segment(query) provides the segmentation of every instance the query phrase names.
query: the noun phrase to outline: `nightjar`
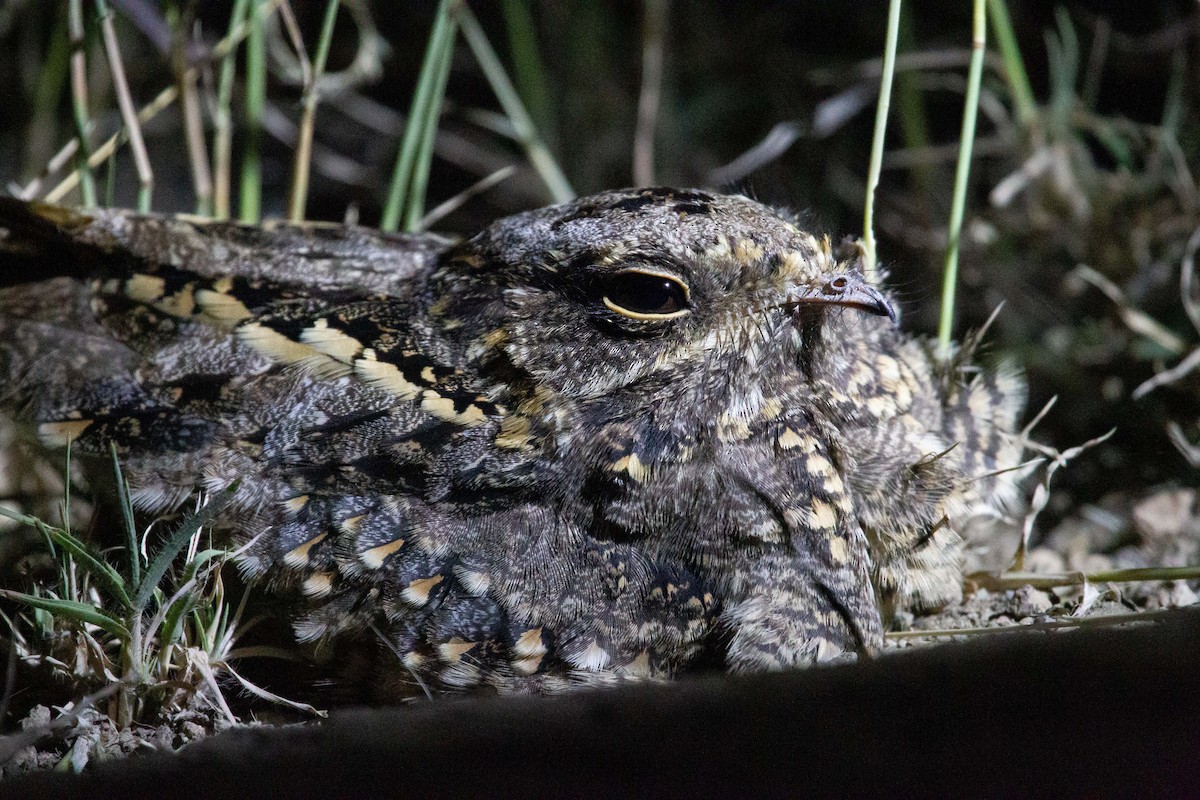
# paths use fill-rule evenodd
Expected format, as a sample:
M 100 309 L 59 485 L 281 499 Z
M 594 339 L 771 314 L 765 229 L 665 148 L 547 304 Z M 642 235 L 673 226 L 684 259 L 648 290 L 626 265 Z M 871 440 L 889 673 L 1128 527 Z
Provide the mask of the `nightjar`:
M 462 241 L 321 225 L 259 227 L 107 210 L 83 212 L 0 200 L 0 376 L 3 407 L 33 425 L 45 445 L 105 459 L 115 444 L 139 509 L 156 513 L 235 485 L 220 521 L 240 541 L 254 540 L 240 560 L 244 573 L 290 598 L 297 638 L 341 648 L 351 641 L 376 643 L 380 681 L 405 692 L 420 683 L 447 690 L 539 691 L 639 677 L 667 677 L 705 665 L 743 672 L 799 665 L 877 649 L 890 612 L 953 601 L 961 589 L 961 522 L 1012 499 L 1024 383 L 1010 366 L 987 372 L 970 366 L 967 348 L 948 361 L 935 358 L 931 344 L 899 332 L 893 299 L 864 278 L 854 250 L 844 257 L 785 214 L 739 196 L 657 188 L 615 191 L 509 217 Z

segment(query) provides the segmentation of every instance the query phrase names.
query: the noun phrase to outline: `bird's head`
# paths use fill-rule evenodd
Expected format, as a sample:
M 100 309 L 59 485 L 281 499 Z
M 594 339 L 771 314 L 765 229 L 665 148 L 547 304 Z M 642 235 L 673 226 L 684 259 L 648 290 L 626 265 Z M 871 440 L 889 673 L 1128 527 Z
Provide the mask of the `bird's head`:
M 641 189 L 609 192 L 501 220 L 450 252 L 430 282 L 433 321 L 467 346 L 474 360 L 499 356 L 561 395 L 580 400 L 610 395 L 645 381 L 702 386 L 772 380 L 781 371 L 794 373 L 814 330 L 838 325 L 843 316 L 866 314 L 896 319 L 891 301 L 865 279 L 855 260 L 838 261 L 829 246 L 775 210 L 741 196 L 716 195 L 694 190 Z

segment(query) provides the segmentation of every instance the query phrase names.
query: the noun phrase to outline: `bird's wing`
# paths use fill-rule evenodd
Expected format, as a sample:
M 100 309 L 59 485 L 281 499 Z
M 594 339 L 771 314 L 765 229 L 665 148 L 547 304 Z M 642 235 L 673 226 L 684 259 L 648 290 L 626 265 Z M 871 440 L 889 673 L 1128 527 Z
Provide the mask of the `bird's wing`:
M 435 261 L 442 240 L 388 236 L 352 230 L 277 226 L 271 230 L 104 210 L 88 214 L 3 201 L 0 205 L 0 405 L 34 423 L 45 442 L 102 457 L 115 445 L 136 504 L 150 510 L 174 507 L 198 491 L 232 489 L 223 521 L 249 537 L 262 532 L 241 558 L 246 572 L 303 597 L 296 631 L 302 639 L 320 640 L 377 626 L 408 667 L 449 686 L 464 686 L 498 674 L 517 681 L 540 670 L 555 631 L 554 656 L 565 670 L 588 672 L 608 666 L 603 626 L 641 618 L 641 598 L 662 595 L 661 626 L 628 624 L 650 648 L 658 641 L 697 640 L 699 628 L 675 629 L 687 582 L 663 565 L 641 564 L 636 553 L 581 545 L 586 538 L 537 498 L 556 477 L 523 436 L 505 427 L 506 413 L 481 394 L 475 378 L 443 353 L 432 333 L 412 321 L 422 311 L 410 288 Z M 580 586 L 579 575 L 616 572 L 628 590 L 612 601 L 602 582 Z M 609 609 L 597 623 L 594 608 Z
M 270 514 L 267 506 L 309 493 L 446 490 L 446 452 L 493 434 L 499 410 L 473 389 L 469 375 L 428 355 L 409 320 L 413 284 L 446 244 L 441 238 L 392 236 L 344 228 L 280 226 L 264 229 L 118 211 L 81 212 L 0 200 L 0 402 L 34 424 L 42 440 L 51 446 L 71 443 L 77 453 L 104 455 L 114 446 L 125 466 L 137 503 L 147 509 L 171 508 L 199 489 L 221 489 L 244 477 L 233 504 L 242 512 Z
M 193 451 L 232 415 L 255 416 L 253 406 L 302 410 L 298 403 L 344 377 L 364 395 L 352 414 L 325 420 L 316 440 L 338 434 L 337 421 L 359 424 L 395 408 L 427 437 L 440 421 L 470 427 L 497 413 L 456 366 L 439 363 L 409 324 L 414 278 L 431 265 L 446 242 L 435 237 L 399 237 L 344 228 L 280 226 L 266 229 L 115 211 L 83 213 L 4 200 L 0 210 L 0 320 L 5 336 L 0 363 L 10 405 L 27 405 L 50 443 L 74 440 L 85 450 L 112 442 L 128 455 L 164 450 Z M 286 420 L 279 413 L 269 413 L 257 423 L 273 428 Z
M 253 226 L 180 215 L 139 214 L 117 209 L 76 210 L 0 197 L 0 252 L 4 260 L 0 276 L 0 288 L 64 275 L 84 279 L 103 267 L 115 272 L 137 268 L 148 272 L 179 265 L 203 279 L 234 276 L 249 280 L 261 279 L 314 291 L 351 290 L 366 294 L 405 294 L 410 277 L 424 269 L 452 242 L 432 234 L 392 234 L 361 228 L 315 222 L 297 225 L 273 222 Z

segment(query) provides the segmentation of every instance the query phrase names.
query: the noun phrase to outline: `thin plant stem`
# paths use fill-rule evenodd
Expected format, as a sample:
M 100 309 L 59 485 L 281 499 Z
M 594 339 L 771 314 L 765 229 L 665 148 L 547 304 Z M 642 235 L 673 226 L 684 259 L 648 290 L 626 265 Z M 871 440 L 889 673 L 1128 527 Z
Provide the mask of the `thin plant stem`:
M 634 140 L 633 159 L 633 180 L 635 185 L 648 186 L 655 183 L 654 147 L 662 90 L 665 31 L 668 11 L 668 0 L 645 0 L 642 45 L 642 78 Z
M 65 454 L 64 483 L 63 520 L 63 529 L 67 534 L 71 534 L 71 514 L 70 510 L 71 502 L 71 464 L 72 440 L 68 439 L 66 443 Z
M 1090 584 L 1117 583 L 1138 583 L 1158 581 L 1186 581 L 1200 579 L 1200 566 L 1180 567 L 1153 567 L 1105 570 L 1088 573 L 1078 572 L 1056 573 L 1008 572 L 997 574 L 979 573 L 967 576 L 970 581 L 991 590 L 999 591 L 1030 586 L 1043 589 Z
M 863 269 L 868 282 L 875 280 L 877 259 L 873 220 L 875 195 L 881 171 L 895 65 L 902 0 L 890 0 L 883 66 L 867 181 L 867 190 L 864 210 Z
M 316 112 L 320 99 L 320 81 L 325 69 L 340 0 L 327 0 L 326 10 L 311 70 L 307 73 L 301 101 L 302 111 L 299 125 L 288 211 L 289 220 L 294 224 L 304 221 L 307 198 Z
M 79 140 L 77 136 L 72 136 L 47 162 L 46 166 L 39 175 L 33 178 L 15 194 L 18 198 L 24 200 L 33 200 L 41 190 L 43 184 L 49 176 L 56 174 L 69 162 L 74 158 L 78 151 L 79 145 Z M 79 171 L 72 171 L 63 179 L 63 183 L 70 183 L 62 189 L 64 194 L 79 184 Z M 89 166 L 93 167 L 97 166 L 100 160 L 95 159 L 94 155 L 88 159 Z
M 95 0 L 104 43 L 119 107 L 132 152 L 139 183 L 138 200 L 138 211 L 149 212 L 153 187 L 153 174 L 137 114 L 129 88 L 112 17 L 105 0 Z
M 239 220 L 250 225 L 259 222 L 261 215 L 262 182 L 261 177 L 261 157 L 266 99 L 266 47 L 265 20 L 262 13 L 263 5 L 250 14 L 246 44 L 245 113 L 245 145 L 242 156 L 239 181 Z
M 554 107 L 543 61 L 539 53 L 537 33 L 530 7 L 530 0 L 502 0 L 501 7 L 505 23 L 515 82 L 525 106 L 534 120 L 544 139 L 554 141 Z
M 448 49 L 453 43 L 454 27 L 450 18 L 451 0 L 441 0 L 436 13 L 406 125 L 391 178 L 380 225 L 381 229 L 389 232 L 398 230 L 401 219 L 409 208 L 413 174 L 421 144 L 421 138 L 428 125 L 434 89 L 438 79 L 438 65 L 440 60 L 449 61 Z
M 1032 89 L 1016 37 L 1007 11 L 1006 0 L 987 0 L 987 8 L 1004 66 L 1005 74 L 1013 100 L 1017 121 L 1023 129 L 1028 129 L 1037 118 L 1037 108 Z
M 70 0 L 68 7 L 68 24 L 71 52 L 71 73 L 72 107 L 78 145 L 75 156 L 83 206 L 91 209 L 98 203 L 94 179 L 88 163 L 89 153 L 88 136 L 89 126 L 86 54 L 87 47 L 82 14 L 82 0 Z
M 446 216 L 459 208 L 468 201 L 510 177 L 516 172 L 516 167 L 510 164 L 499 169 L 476 182 L 455 196 L 450 198 L 429 211 L 420 221 L 416 231 L 426 231 Z
M 1106 627 L 1136 623 L 1156 623 L 1169 616 L 1178 613 L 1178 609 L 1159 609 L 1151 611 L 1143 611 L 1115 614 L 1106 614 L 1083 617 L 1059 618 L 1048 621 L 996 626 L 921 630 L 917 629 L 886 632 L 884 638 L 894 641 L 913 639 L 933 639 L 963 636 L 1017 634 L 1033 631 L 1047 632 L 1062 629 L 1085 627 Z
M 437 60 L 433 87 L 429 97 L 429 106 L 426 112 L 418 118 L 423 124 L 410 184 L 409 197 L 404 217 L 403 229 L 409 233 L 419 230 L 424 213 L 425 201 L 437 131 L 450 70 L 454 43 L 457 33 L 457 22 L 451 13 L 444 42 L 441 46 L 441 57 Z
M 299 26 L 290 4 L 290 0 L 274 0 L 281 21 L 291 43 L 297 59 L 297 65 L 299 69 L 301 86 L 307 86 L 311 78 L 311 65 Z
M 233 127 L 231 106 L 236 69 L 236 47 L 232 49 L 222 57 L 213 112 L 213 125 L 214 129 L 212 162 L 213 166 L 213 215 L 218 219 L 227 219 L 231 212 L 232 156 Z M 245 22 L 249 0 L 236 0 L 230 16 L 230 31 Z
M 196 200 L 196 214 L 203 216 L 211 216 L 213 203 L 213 177 L 205 139 L 204 126 L 197 86 L 197 71 L 188 69 L 186 52 L 187 40 L 187 16 L 178 19 L 178 29 L 174 38 L 172 59 L 180 92 L 181 113 L 183 120 L 186 146 Z
M 124 644 L 121 662 L 122 671 L 122 688 L 118 696 L 117 725 L 119 729 L 128 728 L 136 717 L 139 704 L 136 689 L 143 681 L 145 674 L 143 666 L 143 613 L 139 610 L 131 615 L 129 623 L 130 638 Z
M 972 52 L 968 75 L 968 81 L 949 228 L 938 336 L 938 354 L 944 361 L 950 356 L 961 235 L 976 123 L 984 54 L 986 43 L 986 0 L 974 0 Z
M 555 202 L 565 202 L 575 198 L 575 192 L 538 134 L 535 126 L 507 75 L 499 59 L 474 15 L 465 3 L 457 8 L 458 20 L 466 40 L 516 133 L 517 140 L 525 150 L 528 159 L 543 181 Z

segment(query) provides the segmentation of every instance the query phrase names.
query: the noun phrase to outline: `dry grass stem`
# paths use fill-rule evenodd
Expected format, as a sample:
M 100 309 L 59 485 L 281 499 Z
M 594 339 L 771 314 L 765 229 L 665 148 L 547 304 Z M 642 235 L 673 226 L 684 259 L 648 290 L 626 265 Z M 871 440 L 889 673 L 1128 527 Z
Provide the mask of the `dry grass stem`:
M 885 633 L 885 638 L 891 640 L 950 638 L 961 636 L 998 635 L 1020 633 L 1028 631 L 1051 632 L 1058 630 L 1085 627 L 1106 627 L 1129 624 L 1147 624 L 1159 622 L 1168 617 L 1177 613 L 1175 609 L 1160 610 L 1066 618 L 1051 621 L 999 626 L 944 629 L 893 631 Z
M 153 187 L 153 173 L 142 134 L 140 121 L 129 88 L 112 17 L 103 0 L 98 0 L 98 6 L 101 10 L 100 23 L 102 36 L 120 112 L 133 155 L 139 183 L 139 210 L 148 211 L 150 207 L 150 198 Z
M 188 159 L 190 164 L 198 214 L 207 216 L 213 213 L 213 178 L 206 145 L 203 120 L 197 90 L 197 71 L 185 69 L 182 41 L 176 58 L 178 80 L 180 88 L 180 97 Z
M 420 221 L 417 231 L 427 231 L 442 219 L 460 208 L 466 203 L 475 197 L 483 193 L 512 176 L 518 169 L 512 165 L 506 165 L 476 182 L 459 193 L 440 204 L 428 212 Z
M 1076 572 L 1050 573 L 1018 572 L 1008 572 L 997 574 L 985 572 L 971 573 L 965 580 L 989 590 L 1006 590 L 1030 586 L 1041 589 L 1109 583 L 1138 583 L 1160 581 L 1183 581 L 1200 579 L 1200 567 L 1151 567 L 1110 570 L 1090 573 Z

